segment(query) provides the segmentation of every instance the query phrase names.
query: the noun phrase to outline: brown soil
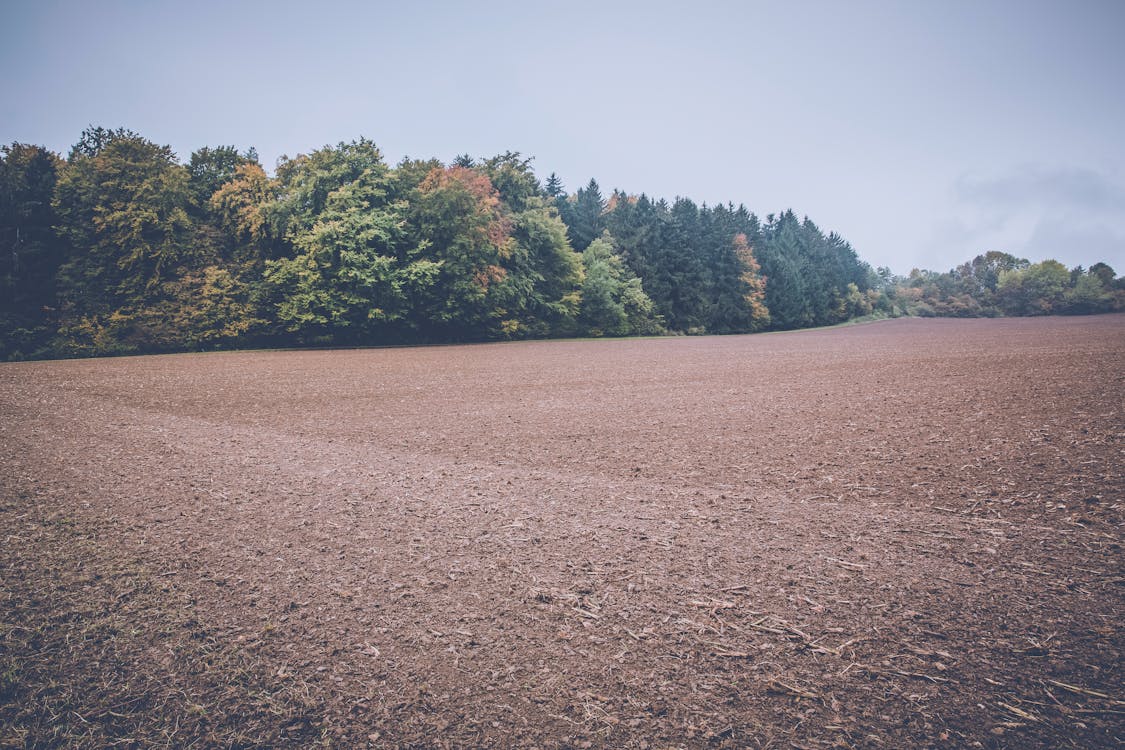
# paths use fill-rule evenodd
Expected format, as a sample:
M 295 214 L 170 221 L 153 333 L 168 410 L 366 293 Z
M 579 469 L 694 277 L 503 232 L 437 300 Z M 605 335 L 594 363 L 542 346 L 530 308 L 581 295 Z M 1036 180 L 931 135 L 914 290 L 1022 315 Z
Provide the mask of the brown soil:
M 0 746 L 172 746 L 865 747 L 1116 747 L 1125 739 L 1122 657 L 1125 315 L 1063 319 L 887 322 L 829 330 L 750 336 L 527 343 L 384 350 L 231 353 L 0 365 L 0 597 Z

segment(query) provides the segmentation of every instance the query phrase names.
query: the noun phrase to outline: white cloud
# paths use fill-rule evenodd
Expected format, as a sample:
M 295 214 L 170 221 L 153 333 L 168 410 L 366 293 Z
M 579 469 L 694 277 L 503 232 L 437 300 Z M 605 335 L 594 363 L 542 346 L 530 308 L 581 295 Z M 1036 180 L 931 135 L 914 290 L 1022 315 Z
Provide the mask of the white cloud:
M 1105 261 L 1116 268 L 1125 267 L 1125 180 L 1111 172 L 1078 166 L 1054 166 L 1039 164 L 1025 164 L 1006 171 L 990 174 L 962 174 L 952 185 L 948 215 L 934 226 L 928 246 L 932 256 L 957 263 L 989 250 L 999 250 L 1035 261 L 1052 258 L 1071 266 Z

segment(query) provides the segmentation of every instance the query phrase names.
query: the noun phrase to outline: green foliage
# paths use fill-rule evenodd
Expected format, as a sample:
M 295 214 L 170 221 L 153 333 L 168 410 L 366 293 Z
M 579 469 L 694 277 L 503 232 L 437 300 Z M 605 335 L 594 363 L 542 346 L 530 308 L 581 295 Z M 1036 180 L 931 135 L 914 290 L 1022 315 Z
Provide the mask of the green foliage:
M 1006 315 L 1085 314 L 1116 311 L 1125 308 L 1125 296 L 1119 288 L 1113 269 L 1101 262 L 1084 271 L 1081 267 L 1068 270 L 1060 263 L 1049 259 L 1037 264 L 1001 252 L 988 252 L 946 273 L 916 270 L 888 294 L 902 303 L 907 313 L 916 315 L 965 317 Z
M 697 247 L 697 238 L 701 238 L 701 222 L 697 206 L 688 199 L 678 199 L 665 215 L 657 230 L 658 241 L 648 258 L 650 270 L 644 277 L 655 299 L 659 301 L 660 313 L 671 329 L 691 333 L 704 333 L 707 329 L 705 310 L 708 294 L 708 277 L 701 248 Z
M 798 328 L 817 324 L 813 316 L 811 294 L 807 289 L 805 270 L 808 264 L 805 258 L 808 252 L 802 227 L 792 212 L 786 212 L 779 217 L 769 215 L 763 231 L 760 258 L 763 272 L 767 279 L 766 303 L 775 327 L 782 329 Z
M 915 270 L 905 280 L 861 262 L 848 242 L 789 211 L 760 220 L 743 206 L 657 201 L 615 190 L 606 200 L 594 179 L 570 196 L 553 173 L 541 187 L 529 160 L 511 151 L 481 161 L 462 154 L 452 164 L 407 158 L 391 169 L 374 143 L 363 138 L 281 160 L 273 178 L 258 163 L 256 153 L 225 146 L 200 148 L 182 165 L 171 151 L 126 129 L 85 130 L 64 161 L 42 148 L 18 143 L 0 150 L 0 359 L 271 345 L 439 341 L 579 335 L 625 335 L 663 333 L 735 333 L 828 324 L 871 314 L 980 315 L 1106 312 L 1125 308 L 1125 282 L 1105 263 L 1068 270 L 1053 260 L 1035 264 L 1003 253 L 988 252 L 946 273 Z
M 1097 278 L 1102 287 L 1107 290 L 1114 289 L 1116 279 L 1119 283 L 1122 280 L 1117 280 L 1116 274 L 1113 268 L 1103 262 L 1099 262 L 1090 267 L 1088 271 L 1089 276 Z
M 605 226 L 602 219 L 602 215 L 606 208 L 606 203 L 595 180 L 591 179 L 586 187 L 578 190 L 575 195 L 567 199 L 558 201 L 559 211 L 567 226 L 571 245 L 578 252 L 584 251 L 589 244 L 600 235 Z
M 277 199 L 261 210 L 285 225 L 284 238 L 292 253 L 265 263 L 263 282 L 283 331 L 306 343 L 371 341 L 386 337 L 389 325 L 404 318 L 407 302 L 400 288 L 398 257 L 406 241 L 406 202 L 392 200 L 390 172 L 373 142 L 364 140 L 327 147 L 285 163 L 280 175 Z M 248 171 L 246 192 L 232 195 L 232 205 L 237 208 L 239 195 L 266 194 L 259 174 Z M 259 222 L 259 212 L 249 211 L 245 233 L 252 236 Z
M 848 300 L 852 287 L 864 295 L 870 288 L 871 268 L 859 260 L 855 252 L 847 242 L 834 233 L 824 234 L 809 218 L 799 222 L 793 211 L 786 211 L 778 217 L 771 216 L 763 232 L 761 259 L 763 271 L 768 279 L 766 301 L 776 328 L 792 328 L 813 325 L 829 325 L 841 322 L 851 316 Z
M 409 199 L 413 196 L 414 192 L 427 176 L 436 169 L 443 169 L 444 165 L 438 159 L 416 160 L 405 158 L 397 165 L 392 174 L 393 197 L 400 199 Z
M 1065 266 L 1054 260 L 1047 260 L 1023 269 L 1004 270 L 999 273 L 996 295 L 999 306 L 1007 315 L 1041 315 L 1061 310 L 1064 294 L 1070 283 L 1070 275 Z
M 571 335 L 576 332 L 581 295 L 583 272 L 581 256 L 572 250 L 567 239 L 566 227 L 553 204 L 541 197 L 526 199 L 524 209 L 512 217 L 513 252 L 507 263 L 509 270 L 509 298 L 504 303 L 508 311 L 505 335 L 512 337 Z
M 191 256 L 194 225 L 188 211 L 191 201 L 188 170 L 178 164 L 169 147 L 157 145 L 127 131 L 93 131 L 85 135 L 58 179 L 53 204 L 58 217 L 58 234 L 73 249 L 58 274 L 64 333 L 85 319 L 104 336 L 117 337 L 111 351 L 134 349 L 130 341 L 147 342 L 148 335 L 134 328 L 143 324 L 136 312 L 158 301 L 162 283 L 175 275 L 178 265 Z
M 530 166 L 532 159 L 521 159 L 519 153 L 508 152 L 485 160 L 477 170 L 487 176 L 503 202 L 513 213 L 525 210 L 531 201 L 542 195 L 542 190 Z
M 1058 311 L 1070 314 L 1088 314 L 1111 311 L 1114 307 L 1115 297 L 1111 285 L 1107 285 L 1105 279 L 1093 272 L 1077 275 L 1071 287 L 1064 292 L 1062 304 Z
M 152 143 L 129 131 L 94 128 L 84 133 L 60 175 L 54 194 L 58 236 L 72 248 L 57 276 L 60 317 L 55 352 L 65 355 L 154 351 L 234 345 L 249 340 L 267 324 L 256 297 L 262 266 L 260 254 L 266 235 L 261 205 L 270 199 L 268 184 L 258 164 L 228 148 L 200 150 L 193 155 L 193 170 L 180 165 L 169 148 Z M 204 199 L 205 193 L 217 184 L 215 191 Z
M 582 286 L 582 307 L 580 319 L 586 334 L 594 336 L 618 336 L 660 333 L 663 328 L 652 301 L 643 290 L 641 280 L 630 271 L 614 249 L 613 239 L 606 231 L 601 237 L 590 243 L 582 255 L 585 277 Z
M 216 224 L 232 241 L 237 248 L 249 249 L 249 253 L 237 251 L 236 255 L 255 257 L 268 253 L 271 246 L 279 237 L 269 221 L 268 211 L 278 198 L 279 186 L 277 182 L 270 179 L 260 165 L 252 162 L 238 165 L 231 177 L 217 188 L 208 200 L 211 215 Z
M 88 128 L 82 132 L 78 141 L 73 147 L 68 157 L 68 161 L 72 162 L 82 157 L 91 158 L 98 155 L 106 146 L 115 141 L 122 140 L 135 140 L 141 137 L 133 131 L 123 128 L 109 129 L 99 126 Z
M 554 172 L 549 176 L 545 186 L 545 195 L 552 200 L 561 198 L 565 198 L 565 191 L 560 178 Z
M 205 211 L 212 195 L 224 185 L 232 180 L 240 167 L 258 164 L 257 155 L 255 149 L 250 149 L 245 153 L 240 153 L 234 146 L 221 146 L 216 148 L 204 147 L 192 153 L 188 164 L 189 182 L 195 205 Z
M 53 333 L 55 278 L 64 256 L 64 246 L 53 230 L 56 219 L 51 203 L 62 162 L 56 155 L 40 147 L 16 143 L 0 148 L 0 360 L 32 355 L 43 348 Z
M 505 215 L 498 195 L 487 176 L 467 167 L 454 166 L 446 169 L 434 168 L 415 190 L 410 204 L 409 221 L 417 248 L 411 257 L 431 261 L 437 266 L 434 282 L 414 303 L 412 318 L 417 330 L 427 338 L 473 339 L 498 335 L 504 331 L 503 321 L 508 319 L 507 312 L 499 303 L 508 297 L 506 261 L 512 256 L 511 220 Z
M 696 245 L 703 261 L 706 285 L 702 292 L 702 328 L 709 332 L 720 333 L 738 333 L 765 329 L 770 323 L 770 315 L 765 303 L 766 280 L 763 276 L 751 242 L 752 236 L 760 239 L 760 228 L 757 219 L 743 208 L 719 205 L 711 209 L 704 207 L 699 213 Z
M 603 219 L 627 265 L 643 282 L 645 290 L 652 298 L 656 311 L 669 329 L 689 333 L 715 332 L 734 333 L 758 330 L 768 325 L 770 320 L 763 293 L 768 287 L 751 246 L 762 238 L 757 218 L 745 209 L 724 206 L 700 208 L 683 198 L 670 207 L 664 202 L 654 203 L 644 195 L 637 197 L 615 192 L 609 200 Z
M 278 319 L 302 341 L 355 340 L 379 331 L 379 324 L 397 320 L 404 313 L 404 301 L 395 284 L 395 248 L 401 237 L 401 206 L 375 206 L 369 193 L 365 195 L 370 186 L 353 183 L 333 194 L 328 206 L 311 228 L 298 227 L 288 236 L 298 253 L 295 257 L 267 261 L 264 277 L 267 284 L 274 287 Z

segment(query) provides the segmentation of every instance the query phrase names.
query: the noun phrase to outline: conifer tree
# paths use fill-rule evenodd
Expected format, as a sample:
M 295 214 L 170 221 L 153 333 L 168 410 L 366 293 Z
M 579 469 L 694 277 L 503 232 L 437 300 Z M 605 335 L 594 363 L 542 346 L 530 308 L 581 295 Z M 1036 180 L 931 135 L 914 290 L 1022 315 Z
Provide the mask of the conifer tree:
M 572 247 L 579 252 L 584 251 L 589 244 L 600 235 L 604 227 L 602 216 L 607 204 L 602 196 L 597 182 L 592 178 L 585 188 L 580 188 L 568 203 L 568 211 L 562 215 L 568 226 L 568 234 Z
M 45 347 L 55 324 L 56 275 L 64 256 L 64 246 L 52 229 L 56 221 L 52 200 L 62 162 L 57 155 L 41 147 L 17 143 L 0 148 L 0 361 L 13 357 L 29 356 Z

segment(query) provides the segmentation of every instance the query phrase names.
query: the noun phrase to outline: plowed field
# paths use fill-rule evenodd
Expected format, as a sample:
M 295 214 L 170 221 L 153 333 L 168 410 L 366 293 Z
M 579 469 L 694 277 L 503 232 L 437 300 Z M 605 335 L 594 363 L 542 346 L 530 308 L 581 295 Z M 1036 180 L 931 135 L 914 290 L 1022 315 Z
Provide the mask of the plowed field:
M 898 320 L 836 329 L 750 336 L 516 343 L 405 349 L 204 354 L 0 365 L 0 746 L 7 747 L 733 747 L 1119 747 L 1125 737 L 1123 492 L 1125 483 L 1125 316 L 1007 320 Z

